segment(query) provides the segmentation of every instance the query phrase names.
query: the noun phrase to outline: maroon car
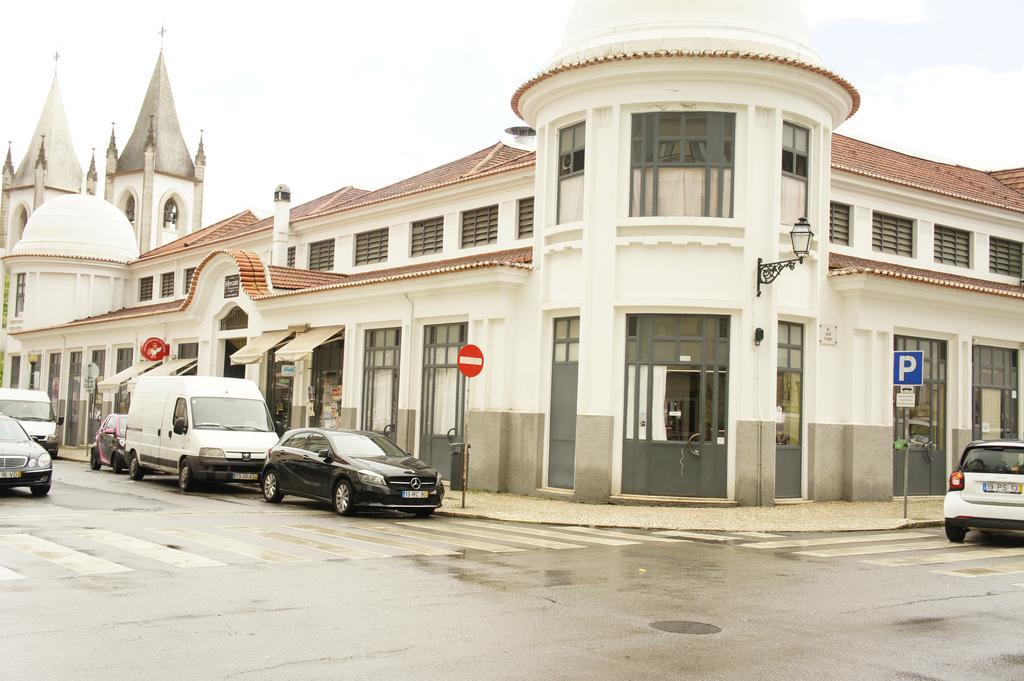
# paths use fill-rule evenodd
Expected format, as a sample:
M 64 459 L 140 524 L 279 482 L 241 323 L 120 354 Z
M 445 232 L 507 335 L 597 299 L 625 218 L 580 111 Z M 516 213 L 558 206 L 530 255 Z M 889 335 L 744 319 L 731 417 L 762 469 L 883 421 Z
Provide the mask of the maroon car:
M 126 468 L 126 458 L 124 448 L 127 420 L 127 415 L 121 414 L 110 414 L 104 420 L 97 432 L 94 443 L 90 452 L 90 468 L 97 471 L 104 465 L 110 466 L 115 473 L 122 473 Z

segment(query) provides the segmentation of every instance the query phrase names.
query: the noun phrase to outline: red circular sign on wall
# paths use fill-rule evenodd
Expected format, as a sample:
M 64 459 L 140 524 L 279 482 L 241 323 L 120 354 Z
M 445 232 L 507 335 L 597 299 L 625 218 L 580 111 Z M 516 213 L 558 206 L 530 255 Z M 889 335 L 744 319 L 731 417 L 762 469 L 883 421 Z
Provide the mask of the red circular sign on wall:
M 466 378 L 473 378 L 477 376 L 482 372 L 484 364 L 484 359 L 482 351 L 478 346 L 470 344 L 462 347 L 459 351 L 457 359 L 457 364 L 460 371 Z
M 143 357 L 149 361 L 158 361 L 168 357 L 170 353 L 170 349 L 169 345 L 159 338 L 154 337 L 150 337 L 143 342 L 140 350 Z

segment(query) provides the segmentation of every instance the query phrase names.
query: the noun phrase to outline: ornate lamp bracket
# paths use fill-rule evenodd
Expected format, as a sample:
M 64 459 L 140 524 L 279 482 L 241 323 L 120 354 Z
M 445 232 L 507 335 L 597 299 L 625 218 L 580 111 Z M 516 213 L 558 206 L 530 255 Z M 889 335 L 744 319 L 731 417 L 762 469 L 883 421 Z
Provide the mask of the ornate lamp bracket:
M 762 285 L 770 285 L 785 269 L 794 270 L 797 264 L 802 264 L 802 258 L 797 258 L 781 261 L 764 263 L 761 258 L 758 258 L 757 272 L 758 276 L 757 281 L 757 296 L 761 298 L 762 292 Z

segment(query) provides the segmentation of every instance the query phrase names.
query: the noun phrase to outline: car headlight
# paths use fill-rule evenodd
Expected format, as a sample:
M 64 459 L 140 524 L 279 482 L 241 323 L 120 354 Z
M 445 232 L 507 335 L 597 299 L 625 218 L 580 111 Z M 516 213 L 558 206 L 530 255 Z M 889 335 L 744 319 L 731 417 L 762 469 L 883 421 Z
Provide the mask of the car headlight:
M 208 448 L 204 447 L 199 449 L 199 457 L 225 458 L 225 453 L 223 449 L 217 448 Z
M 56 443 L 57 439 L 56 435 L 50 435 L 45 437 L 45 442 L 52 443 Z
M 367 470 L 360 470 L 357 474 L 359 478 L 363 483 L 377 486 L 386 487 L 386 482 L 384 478 L 381 474 Z
M 43 468 L 47 468 L 51 466 L 51 457 L 48 453 L 44 452 L 38 456 L 35 460 L 38 467 Z

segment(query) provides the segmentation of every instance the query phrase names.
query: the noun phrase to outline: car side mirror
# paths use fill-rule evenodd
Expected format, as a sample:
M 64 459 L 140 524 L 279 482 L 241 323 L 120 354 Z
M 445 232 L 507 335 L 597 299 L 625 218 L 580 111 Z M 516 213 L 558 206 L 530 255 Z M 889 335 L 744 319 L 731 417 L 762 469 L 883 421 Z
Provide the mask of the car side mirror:
M 186 419 L 183 417 L 178 417 L 174 422 L 173 426 L 173 430 L 174 434 L 181 435 L 185 434 L 187 432 L 188 428 Z
M 114 435 L 116 431 L 112 428 L 107 428 L 103 430 L 103 433 L 107 435 Z
M 285 432 L 285 428 L 284 423 L 278 420 L 274 422 L 274 428 L 276 433 L 280 438 Z
M 57 418 L 56 423 L 57 426 L 63 426 L 65 421 L 65 417 L 61 416 Z

